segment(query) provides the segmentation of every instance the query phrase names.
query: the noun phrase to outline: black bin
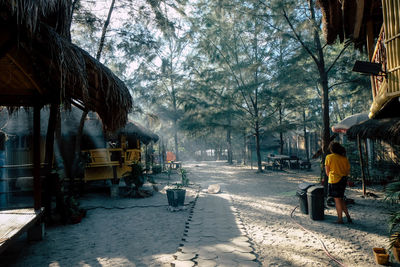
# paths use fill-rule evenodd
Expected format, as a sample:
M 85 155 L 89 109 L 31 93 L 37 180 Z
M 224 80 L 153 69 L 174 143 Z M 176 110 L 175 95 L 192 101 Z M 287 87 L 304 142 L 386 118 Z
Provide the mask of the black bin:
M 296 191 L 296 195 L 299 199 L 299 203 L 300 211 L 304 214 L 308 214 L 308 210 L 307 193 L 307 189 L 315 184 L 307 183 L 302 183 L 298 185 L 298 190 Z
M 310 217 L 313 220 L 323 220 L 324 218 L 324 187 L 322 186 L 313 186 L 309 188 L 308 188 L 307 192 L 308 204 L 308 209 Z

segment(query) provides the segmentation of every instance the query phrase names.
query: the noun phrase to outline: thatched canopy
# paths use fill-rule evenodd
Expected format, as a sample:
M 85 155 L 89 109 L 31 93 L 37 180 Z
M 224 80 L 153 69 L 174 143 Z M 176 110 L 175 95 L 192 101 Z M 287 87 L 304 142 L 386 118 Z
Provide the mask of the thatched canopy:
M 123 134 L 125 134 L 128 138 L 131 137 L 135 137 L 139 139 L 142 143 L 147 144 L 151 142 L 152 141 L 157 142 L 159 138 L 158 135 L 154 134 L 154 133 L 135 122 L 131 121 L 129 121 L 125 126 L 118 131 L 118 133 Z
M 374 119 L 370 119 L 362 123 L 353 126 L 347 131 L 347 135 L 349 139 L 355 140 L 358 134 L 362 139 L 370 138 L 368 139 L 381 140 L 394 144 L 400 144 L 400 118 L 396 118 Z
M 354 41 L 356 47 L 362 49 L 366 46 L 367 25 L 369 22 L 372 27 L 374 38 L 379 35 L 383 20 L 381 0 L 367 0 L 363 1 L 345 0 L 317 0 L 317 3 L 322 10 L 323 20 L 323 29 L 328 44 L 331 44 L 335 42 L 338 37 L 341 43 L 346 39 Z
M 62 103 L 67 107 L 73 104 L 81 108 L 95 111 L 100 115 L 105 129 L 112 131 L 118 129 L 126 123 L 128 114 L 132 105 L 132 100 L 127 86 L 107 68 L 83 50 L 70 42 L 69 33 L 70 9 L 70 1 L 55 0 L 51 1 L 39 0 L 0 0 L 0 105 L 19 107 L 24 106 L 43 105 L 51 103 Z

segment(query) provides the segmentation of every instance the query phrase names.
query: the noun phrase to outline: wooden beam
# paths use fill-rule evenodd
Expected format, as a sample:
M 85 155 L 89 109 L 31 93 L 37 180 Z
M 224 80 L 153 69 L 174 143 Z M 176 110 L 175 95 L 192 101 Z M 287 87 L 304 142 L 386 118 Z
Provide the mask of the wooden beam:
M 25 76 L 32 84 L 37 91 L 43 95 L 43 91 L 33 78 L 33 71 L 28 71 L 28 69 L 33 69 L 30 62 L 27 60 L 28 56 L 26 55 L 21 55 L 21 50 L 17 50 L 19 51 L 13 51 L 9 53 L 6 54 L 7 58 L 9 58 L 16 66 Z
M 374 32 L 373 28 L 374 28 L 372 20 L 368 20 L 367 25 L 366 23 L 367 34 L 366 39 L 367 37 L 367 44 L 368 56 L 370 62 L 372 60 L 375 48 L 374 45 Z
M 39 98 L 39 95 L 35 94 L 36 95 L 1 95 L 0 93 L 0 106 L 33 106 L 37 104 L 46 104 L 50 101 L 43 101 L 45 100 L 43 97 Z
M 41 185 L 40 168 L 41 170 L 40 161 L 40 155 L 41 157 L 40 148 L 40 114 L 41 106 L 39 105 L 35 105 L 34 107 L 33 130 L 33 162 L 34 168 L 33 172 L 34 182 L 34 209 L 38 211 L 41 207 Z
M 353 38 L 356 39 L 359 37 L 360 30 L 362 23 L 364 11 L 364 1 L 366 0 L 356 0 L 357 8 L 356 14 L 353 34 Z

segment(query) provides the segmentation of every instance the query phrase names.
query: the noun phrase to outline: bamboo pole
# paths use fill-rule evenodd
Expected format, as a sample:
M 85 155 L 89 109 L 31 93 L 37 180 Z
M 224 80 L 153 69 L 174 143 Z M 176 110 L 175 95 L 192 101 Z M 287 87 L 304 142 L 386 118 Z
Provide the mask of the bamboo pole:
M 390 13 L 390 23 L 391 33 L 390 38 L 392 38 L 395 34 L 395 23 L 394 10 L 395 6 L 394 5 L 394 0 L 390 1 L 390 7 L 391 7 L 389 11 Z M 391 61 L 392 59 L 391 66 L 391 71 L 394 67 L 395 69 L 395 59 L 396 57 L 395 52 L 396 54 L 394 43 L 392 40 L 390 43 L 391 52 L 392 50 L 391 57 Z M 391 93 L 394 92 L 395 83 L 394 80 L 395 73 L 392 71 L 391 72 L 391 88 L 389 88 L 389 89 Z
M 395 36 L 399 33 L 399 9 L 398 0 L 394 0 L 394 9 L 392 10 L 393 14 L 394 24 L 394 32 L 392 37 L 396 38 L 392 41 L 392 46 L 394 49 L 394 68 L 400 67 L 399 66 L 399 57 L 398 52 L 399 54 L 398 43 L 398 37 Z M 393 92 L 398 92 L 398 78 L 399 70 L 397 70 L 393 72 L 393 84 L 394 88 Z
M 385 39 L 387 40 L 389 38 L 390 34 L 388 23 L 388 5 L 387 0 L 383 0 L 382 3 L 383 17 L 384 25 Z M 387 65 L 387 69 L 390 69 L 390 47 L 388 46 L 386 46 L 386 55 Z M 388 73 L 387 81 L 388 85 L 388 87 L 390 86 L 389 82 L 390 78 L 390 74 Z

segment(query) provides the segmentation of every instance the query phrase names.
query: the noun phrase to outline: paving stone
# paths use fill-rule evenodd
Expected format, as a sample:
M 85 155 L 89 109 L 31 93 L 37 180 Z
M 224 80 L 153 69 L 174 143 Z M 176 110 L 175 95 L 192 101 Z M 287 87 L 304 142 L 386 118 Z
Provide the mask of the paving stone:
M 233 238 L 230 240 L 234 243 L 243 241 L 244 242 L 250 241 L 249 240 L 249 238 L 245 236 L 238 236 Z
M 222 259 L 223 258 L 219 258 L 215 261 L 217 262 L 217 266 L 220 267 L 235 267 L 240 265 L 236 262 L 232 260 Z
M 180 251 L 184 253 L 197 253 L 199 250 L 200 249 L 196 246 L 185 245 L 181 247 L 180 246 Z
M 240 246 L 236 245 L 235 247 L 235 251 L 240 252 L 248 252 L 246 253 L 250 252 L 253 252 L 253 248 L 252 248 L 249 246 Z
M 185 242 L 192 243 L 198 242 L 200 241 L 200 237 L 194 236 L 187 236 L 183 238 Z
M 171 263 L 171 267 L 190 267 L 195 266 L 195 263 L 191 261 L 182 261 L 176 260 Z
M 238 262 L 247 261 L 251 261 L 256 260 L 256 256 L 252 253 L 242 252 L 238 252 L 236 251 L 233 253 L 230 254 L 235 256 L 235 258 L 234 260 Z
M 188 253 L 178 252 L 174 254 L 174 258 L 177 260 L 182 261 L 187 261 L 192 259 L 196 257 L 196 254 L 192 253 Z
M 207 260 L 214 260 L 218 258 L 217 254 L 210 252 L 202 253 L 200 250 L 197 256 L 198 259 Z
M 201 237 L 212 237 L 216 236 L 216 233 L 214 232 L 208 231 L 205 231 L 201 232 Z
M 225 253 L 229 253 L 235 251 L 235 247 L 234 246 L 227 243 L 225 244 L 218 244 L 215 246 L 217 250 L 217 252 L 219 251 Z
M 191 226 L 194 225 L 201 225 L 204 223 L 202 221 L 198 220 L 194 220 L 188 224 Z
M 211 260 L 206 260 L 198 259 L 200 260 L 196 260 L 198 266 L 203 267 L 213 267 L 217 266 L 217 263 L 215 261 Z
M 258 263 L 253 261 L 248 261 L 246 262 L 240 262 L 238 265 L 238 266 L 243 267 L 257 267 L 262 266 Z

